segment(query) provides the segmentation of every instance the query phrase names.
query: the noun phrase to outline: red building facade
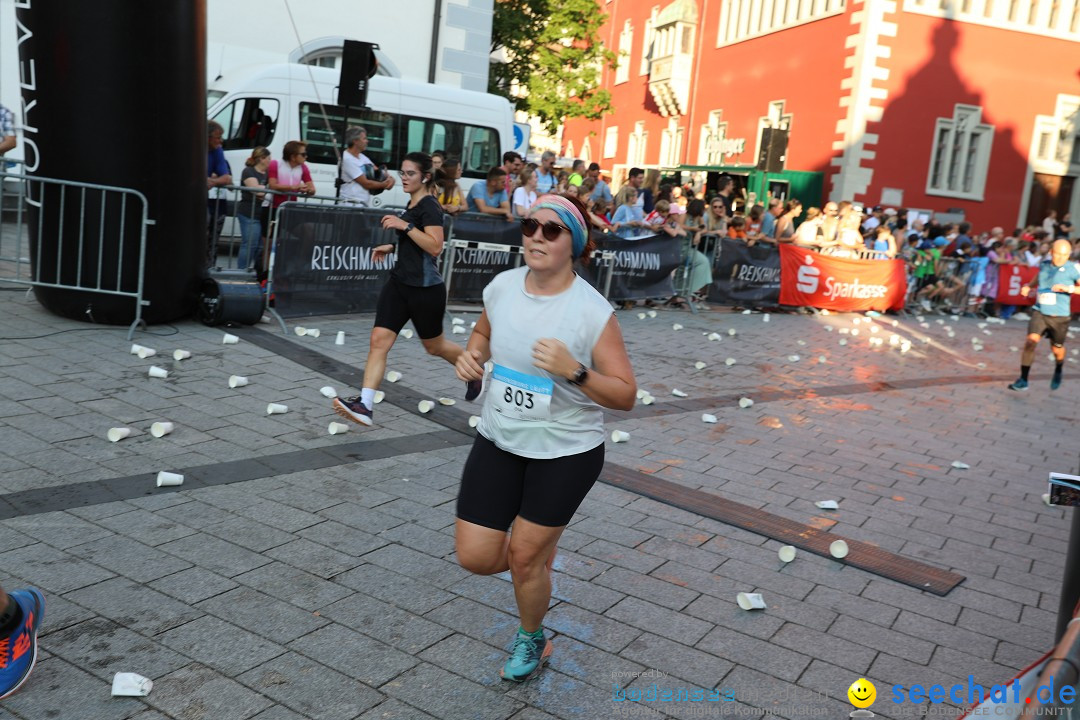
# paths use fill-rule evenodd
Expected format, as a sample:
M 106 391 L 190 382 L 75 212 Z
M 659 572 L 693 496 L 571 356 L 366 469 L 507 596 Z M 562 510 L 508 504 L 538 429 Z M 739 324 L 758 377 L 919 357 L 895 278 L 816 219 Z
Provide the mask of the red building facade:
M 762 137 L 786 134 L 786 152 L 774 146 L 786 170 L 818 174 L 821 189 L 803 201 L 814 205 L 826 198 L 937 212 L 961 213 L 979 229 L 1040 223 L 1049 208 L 1080 213 L 1080 33 L 1080 0 L 597 0 L 608 18 L 601 37 L 619 56 L 619 68 L 604 72 L 604 86 L 612 93 L 615 111 L 600 121 L 568 120 L 563 131 L 564 154 L 598 162 L 618 178 L 631 166 L 698 171 L 721 168 L 747 175 L 763 160 Z

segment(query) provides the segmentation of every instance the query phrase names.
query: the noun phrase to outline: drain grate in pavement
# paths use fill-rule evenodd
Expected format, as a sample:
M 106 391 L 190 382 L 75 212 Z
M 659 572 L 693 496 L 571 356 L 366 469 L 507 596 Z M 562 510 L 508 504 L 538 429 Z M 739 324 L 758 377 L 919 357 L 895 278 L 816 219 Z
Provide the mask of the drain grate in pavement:
M 655 476 L 608 463 L 601 474 L 600 481 L 675 507 L 771 538 L 829 558 L 829 546 L 834 540 L 845 539 L 850 552 L 842 562 L 913 587 L 943 596 L 964 580 L 963 576 L 898 555 L 861 541 L 849 539 L 706 492 L 686 487 Z

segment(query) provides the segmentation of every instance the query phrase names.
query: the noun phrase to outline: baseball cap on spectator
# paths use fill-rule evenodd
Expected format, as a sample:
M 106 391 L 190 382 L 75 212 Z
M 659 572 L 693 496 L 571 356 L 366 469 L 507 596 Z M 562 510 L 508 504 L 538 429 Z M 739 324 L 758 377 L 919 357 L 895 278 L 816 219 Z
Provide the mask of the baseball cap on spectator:
M 883 210 L 882 206 L 878 205 L 874 206 L 871 210 L 872 213 L 878 213 L 883 211 Z
M 948 239 L 943 236 L 939 236 L 933 239 L 933 243 L 934 247 L 943 247 L 949 244 Z

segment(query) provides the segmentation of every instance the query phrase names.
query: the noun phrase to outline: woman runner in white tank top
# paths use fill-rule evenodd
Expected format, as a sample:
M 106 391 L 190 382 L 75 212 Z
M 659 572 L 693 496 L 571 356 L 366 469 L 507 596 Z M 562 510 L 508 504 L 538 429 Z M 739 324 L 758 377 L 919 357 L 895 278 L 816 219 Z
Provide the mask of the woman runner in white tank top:
M 572 270 L 575 258 L 587 262 L 592 246 L 588 239 L 587 211 L 578 199 L 544 194 L 522 222 L 526 266 L 501 273 L 484 289 L 484 311 L 456 365 L 458 377 L 467 382 L 481 380 L 488 358 L 495 366 L 487 380 L 479 434 L 464 468 L 457 509 L 456 548 L 459 564 L 477 574 L 511 573 L 521 622 L 510 656 L 500 673 L 504 679 L 520 682 L 544 665 L 552 649 L 541 628 L 551 596 L 550 572 L 559 538 L 603 468 L 603 407 L 630 410 L 635 403 L 636 384 L 617 321 L 608 301 Z

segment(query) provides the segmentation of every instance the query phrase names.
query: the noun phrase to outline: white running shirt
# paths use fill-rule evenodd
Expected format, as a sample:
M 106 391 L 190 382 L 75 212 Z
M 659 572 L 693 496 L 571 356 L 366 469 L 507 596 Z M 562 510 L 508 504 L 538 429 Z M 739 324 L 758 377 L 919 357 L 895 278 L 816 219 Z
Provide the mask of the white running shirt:
M 485 398 L 478 432 L 501 449 L 526 458 L 550 459 L 586 452 L 604 443 L 603 414 L 601 407 L 563 377 L 553 376 L 533 365 L 532 348 L 539 339 L 554 338 L 563 342 L 578 361 L 591 368 L 593 350 L 613 313 L 610 303 L 579 275 L 569 288 L 556 296 L 538 296 L 525 292 L 525 279 L 529 269 L 523 266 L 498 274 L 483 291 L 484 306 L 491 326 L 491 359 L 497 368 L 485 378 Z

